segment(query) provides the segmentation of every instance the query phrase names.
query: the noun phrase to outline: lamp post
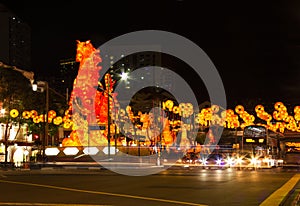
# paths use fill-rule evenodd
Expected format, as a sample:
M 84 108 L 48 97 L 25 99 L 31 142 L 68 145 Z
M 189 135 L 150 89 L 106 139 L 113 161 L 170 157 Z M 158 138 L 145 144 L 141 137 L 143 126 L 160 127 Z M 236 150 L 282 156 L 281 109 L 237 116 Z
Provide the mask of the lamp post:
M 117 153 L 117 108 L 115 105 L 115 120 L 114 125 L 115 125 L 114 129 L 115 131 L 114 135 L 115 147 L 115 156 Z
M 48 82 L 46 81 L 38 81 L 37 84 L 33 83 L 32 87 L 33 91 L 44 92 L 45 90 L 45 111 L 44 128 L 44 137 L 42 143 L 42 150 L 43 150 L 42 154 L 43 162 L 45 159 L 45 154 L 46 142 L 48 146 L 48 137 L 49 125 L 48 120 L 49 102 L 49 89 Z
M 107 127 L 108 131 L 107 135 L 108 141 L 108 158 L 110 158 L 110 127 L 111 123 L 110 110 L 110 95 L 111 97 L 110 90 L 110 78 L 108 81 L 108 87 L 107 92 L 108 90 L 107 97 L 107 119 L 108 129 Z
M 114 102 L 114 99 L 111 94 L 110 91 L 110 86 L 111 76 L 108 76 L 109 80 L 108 78 L 107 90 L 102 89 L 104 88 L 98 87 L 99 91 L 100 90 L 104 93 L 106 93 L 107 97 L 107 125 L 108 133 L 107 131 L 108 147 L 108 158 L 110 158 L 110 152 L 111 154 L 110 147 L 110 139 L 111 133 L 110 129 L 111 123 L 110 100 L 111 97 Z M 121 80 L 127 80 L 128 78 L 128 74 L 124 72 L 122 72 L 120 76 L 121 76 Z M 116 133 L 115 136 L 115 154 L 117 149 L 116 148 Z M 115 127 L 115 134 L 116 132 L 116 125 Z M 116 124 L 116 118 L 115 120 L 115 126 Z
M 98 89 L 107 95 L 107 130 L 108 130 L 107 134 L 108 146 L 107 144 L 108 148 L 108 158 L 110 158 L 110 127 L 111 123 L 110 108 L 110 98 L 112 98 L 113 100 L 114 102 L 114 100 L 110 93 L 109 89 L 110 85 L 110 83 L 108 83 L 108 87 L 107 91 L 100 87 L 98 87 Z

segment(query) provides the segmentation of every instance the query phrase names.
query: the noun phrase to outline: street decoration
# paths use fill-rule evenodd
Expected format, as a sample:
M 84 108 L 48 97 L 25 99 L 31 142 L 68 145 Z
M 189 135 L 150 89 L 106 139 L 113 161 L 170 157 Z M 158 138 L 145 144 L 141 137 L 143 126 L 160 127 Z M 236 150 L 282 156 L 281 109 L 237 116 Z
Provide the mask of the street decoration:
M 10 116 L 13 118 L 15 118 L 19 115 L 19 111 L 16 109 L 12 109 L 10 112 Z
M 242 105 L 237 105 L 234 109 L 221 109 L 216 105 L 202 109 L 196 114 L 191 112 L 192 107 L 187 103 L 176 106 L 172 100 L 168 100 L 162 103 L 162 109 L 170 114 L 164 118 L 158 119 L 163 126 L 159 133 L 155 127 L 155 123 L 154 114 L 138 112 L 135 116 L 130 105 L 125 109 L 119 109 L 118 116 L 120 122 L 125 120 L 130 121 L 139 121 L 138 127 L 148 139 L 144 143 L 149 146 L 152 142 L 159 141 L 167 148 L 173 145 L 177 140 L 177 133 L 182 132 L 180 143 L 186 145 L 189 141 L 187 133 L 194 127 L 207 127 L 214 125 L 230 129 L 240 129 L 250 125 L 261 125 L 272 131 L 284 133 L 286 130 L 300 132 L 300 106 L 295 106 L 293 110 L 293 114 L 289 113 L 287 107 L 281 102 L 275 102 L 273 113 L 268 113 L 263 105 L 259 104 L 255 107 L 255 115 L 248 113 Z M 58 116 L 54 110 L 49 110 L 48 117 L 48 123 L 52 123 L 59 126 L 61 125 L 67 128 L 72 127 L 71 137 L 63 139 L 63 146 L 81 146 L 89 143 L 98 146 L 107 144 L 106 134 L 107 130 L 101 132 L 98 129 L 96 134 L 100 140 L 96 141 L 92 138 L 83 139 L 78 131 L 83 130 L 88 130 L 88 124 L 86 120 L 77 115 L 71 116 L 70 111 L 66 111 L 63 116 Z M 21 117 L 28 120 L 31 119 L 35 123 L 44 122 L 45 114 L 40 114 L 34 110 L 26 110 L 21 112 Z M 20 113 L 17 109 L 13 109 L 8 112 L 12 118 L 18 117 Z M 97 122 L 106 124 L 107 120 L 98 117 Z M 185 122 L 180 118 L 189 118 L 194 120 Z M 78 126 L 74 125 L 72 119 L 77 119 Z M 211 142 L 214 141 L 212 134 L 208 133 Z M 257 119 L 263 120 L 265 123 L 254 121 Z M 115 129 L 113 125 L 111 131 L 114 135 Z M 103 97 L 101 99 L 105 102 L 108 98 Z M 182 117 L 176 119 L 174 114 Z M 98 101 L 96 105 L 101 105 Z M 178 111 L 173 109 L 178 107 Z M 119 145 L 122 142 L 117 141 Z
M 76 61 L 80 63 L 77 77 L 74 81 L 69 103 L 69 107 L 65 112 L 63 116 L 58 116 L 56 111 L 49 109 L 47 122 L 72 130 L 70 137 L 63 140 L 62 146 L 96 146 L 107 145 L 108 139 L 108 130 L 110 129 L 110 134 L 115 134 L 121 130 L 114 121 L 118 121 L 124 125 L 126 131 L 137 136 L 135 130 L 139 131 L 141 135 L 146 137 L 145 144 L 153 144 L 153 142 L 159 142 L 168 147 L 180 142 L 185 145 L 189 145 L 188 133 L 194 128 L 201 127 L 218 126 L 230 129 L 242 129 L 250 125 L 261 125 L 273 131 L 283 133 L 287 130 L 300 132 L 300 106 L 295 106 L 293 110 L 294 114 L 289 113 L 287 108 L 282 101 L 274 103 L 274 111 L 268 113 L 265 109 L 263 105 L 259 104 L 255 107 L 255 114 L 251 114 L 247 112 L 243 105 L 238 105 L 232 109 L 225 109 L 215 105 L 202 109 L 197 113 L 195 113 L 193 104 L 186 102 L 175 103 L 172 99 L 161 102 L 161 108 L 167 115 L 164 117 L 157 117 L 152 113 L 142 113 L 140 110 L 136 115 L 130 105 L 125 108 L 120 108 L 114 88 L 116 82 L 109 73 L 105 74 L 104 79 L 105 84 L 103 85 L 99 82 L 102 58 L 98 49 L 95 49 L 90 41 L 81 42 L 77 40 L 77 46 Z M 21 113 L 21 117 L 25 119 L 31 119 L 35 123 L 45 122 L 45 115 L 33 110 L 28 111 L 26 110 Z M 19 111 L 13 108 L 10 112 L 10 117 L 15 118 L 19 116 Z M 90 130 L 91 123 L 97 126 L 107 126 L 102 130 Z M 111 115 L 111 128 L 107 127 L 109 112 Z M 214 142 L 212 133 L 208 133 L 211 142 Z M 80 113 L 73 113 L 75 107 Z M 127 124 L 128 121 L 133 123 L 133 127 Z M 115 142 L 120 144 L 121 140 Z M 181 140 L 177 140 L 178 136 Z
M 105 89 L 99 80 L 100 78 L 99 72 L 102 68 L 100 64 L 102 61 L 99 50 L 95 49 L 90 41 L 81 42 L 77 40 L 77 46 L 76 61 L 80 63 L 77 77 L 74 81 L 73 88 L 69 103 L 69 115 L 70 122 L 65 121 L 65 126 L 72 126 L 72 131 L 69 138 L 65 138 L 62 143 L 63 147 L 65 145 L 81 146 L 84 145 L 94 146 L 107 145 L 108 137 L 108 127 L 104 131 L 97 129 L 89 129 L 92 127 L 103 125 L 107 125 L 108 114 L 116 104 L 116 94 L 112 92 L 115 82 L 111 77 L 109 73 L 105 75 Z M 110 106 L 108 109 L 108 102 Z M 73 113 L 75 108 L 75 114 Z
M 23 111 L 22 113 L 22 117 L 25 119 L 29 119 L 31 116 L 30 112 L 28 111 Z
M 245 111 L 243 106 L 241 105 L 237 105 L 235 109 L 236 112 L 243 121 L 243 122 L 240 126 L 241 128 L 245 128 L 246 126 L 253 125 L 254 123 L 255 118 L 252 114 L 251 116 L 247 111 Z

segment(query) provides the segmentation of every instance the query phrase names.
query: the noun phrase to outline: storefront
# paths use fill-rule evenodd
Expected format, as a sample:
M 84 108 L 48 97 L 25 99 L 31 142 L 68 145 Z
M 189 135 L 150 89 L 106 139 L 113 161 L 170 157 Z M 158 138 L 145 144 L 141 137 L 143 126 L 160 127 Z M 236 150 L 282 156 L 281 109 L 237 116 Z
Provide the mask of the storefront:
M 286 132 L 280 142 L 280 146 L 282 153 L 283 158 L 286 164 L 300 164 L 300 134 L 296 132 Z

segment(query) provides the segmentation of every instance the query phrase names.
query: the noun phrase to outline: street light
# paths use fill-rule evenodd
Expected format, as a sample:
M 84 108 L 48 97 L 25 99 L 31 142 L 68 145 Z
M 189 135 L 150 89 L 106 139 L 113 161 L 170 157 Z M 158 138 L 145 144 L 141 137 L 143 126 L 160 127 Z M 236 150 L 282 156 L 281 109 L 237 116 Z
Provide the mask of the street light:
M 110 83 L 108 83 L 108 86 L 107 91 L 102 88 L 103 87 L 98 87 L 99 91 L 100 90 L 107 95 L 107 128 L 108 132 L 107 132 L 108 148 L 108 158 L 110 158 L 110 127 L 111 123 L 110 114 L 110 98 L 112 98 L 113 100 L 114 102 L 114 100 L 112 96 L 111 95 L 109 88 L 110 88 Z M 107 81 L 110 82 L 110 79 Z
M 107 131 L 108 147 L 108 159 L 110 156 L 110 135 L 111 137 L 110 129 L 111 123 L 110 106 L 110 97 L 114 102 L 114 99 L 110 92 L 110 86 L 111 76 L 109 76 L 110 80 L 109 78 L 108 81 L 107 90 L 102 89 L 104 88 L 98 87 L 98 89 L 102 91 L 102 92 L 107 94 L 107 125 L 108 133 Z M 126 81 L 128 78 L 128 73 L 122 72 L 120 75 L 121 79 Z M 115 154 L 116 152 L 116 133 L 115 135 Z M 116 125 L 115 127 L 115 134 L 116 132 Z M 116 124 L 116 118 L 114 123 Z
M 30 71 L 23 70 L 18 68 L 15 66 L 13 66 L 7 65 L 2 62 L 0 62 L 0 67 L 8 69 L 12 69 L 12 70 L 20 72 L 21 74 L 29 80 L 32 85 L 34 81 L 34 72 Z
M 37 81 L 37 83 L 33 83 L 32 86 L 33 91 L 42 92 L 46 91 L 45 92 L 45 108 L 44 131 L 44 137 L 42 143 L 42 148 L 43 152 L 42 154 L 43 162 L 45 159 L 45 153 L 46 141 L 48 145 L 48 135 L 49 127 L 48 120 L 49 102 L 49 89 L 48 82 L 44 81 Z

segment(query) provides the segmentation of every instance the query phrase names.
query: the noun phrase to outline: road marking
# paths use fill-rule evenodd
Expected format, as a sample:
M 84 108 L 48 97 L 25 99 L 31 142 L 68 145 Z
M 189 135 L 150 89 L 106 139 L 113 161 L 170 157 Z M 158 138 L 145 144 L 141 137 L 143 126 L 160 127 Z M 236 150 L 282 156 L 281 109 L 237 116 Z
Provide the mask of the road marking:
M 295 174 L 292 178 L 281 187 L 274 192 L 266 199 L 259 205 L 262 206 L 276 206 L 274 205 L 278 206 L 288 194 L 290 192 L 300 179 L 300 174 Z
M 108 192 L 93 191 L 87 190 L 77 189 L 65 187 L 62 187 L 50 185 L 37 184 L 33 183 L 19 182 L 14 181 L 0 180 L 0 182 L 7 183 L 15 184 L 32 186 L 48 188 L 63 190 L 69 191 L 86 193 L 102 195 L 106 195 L 111 196 L 128 198 L 146 200 L 153 201 L 170 203 L 182 205 L 201 206 L 207 206 L 207 205 L 195 203 L 187 202 L 172 200 L 156 198 L 139 196 L 123 194 L 112 193 Z
M 24 206 L 28 205 L 41 206 L 112 206 L 110 205 L 103 205 L 87 204 L 61 204 L 53 203 L 55 204 L 43 203 L 20 203 L 4 202 L 0 202 L 0 205 L 19 205 Z

